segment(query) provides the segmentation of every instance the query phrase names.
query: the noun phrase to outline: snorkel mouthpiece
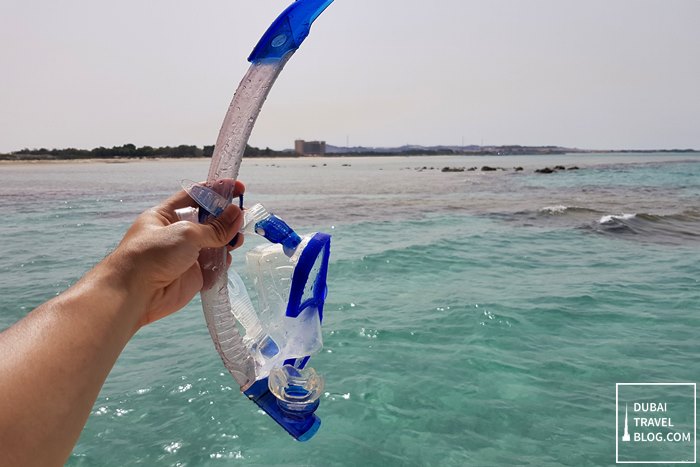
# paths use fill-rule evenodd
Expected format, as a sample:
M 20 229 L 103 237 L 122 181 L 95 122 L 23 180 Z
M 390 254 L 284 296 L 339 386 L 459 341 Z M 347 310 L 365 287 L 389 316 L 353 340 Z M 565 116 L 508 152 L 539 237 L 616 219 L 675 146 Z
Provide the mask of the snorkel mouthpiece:
M 319 405 L 319 399 L 324 387 L 324 380 L 311 368 L 301 369 L 288 365 L 271 370 L 269 378 L 257 382 L 250 390 L 246 391 L 246 395 L 274 419 L 298 441 L 308 441 L 318 430 L 322 421 L 314 414 Z
M 247 256 L 247 262 L 252 271 L 257 271 L 256 282 L 262 309 L 276 308 L 285 327 L 284 336 L 278 340 L 282 350 L 266 360 L 278 362 L 284 357 L 284 365 L 271 368 L 267 377 L 257 381 L 244 393 L 292 436 L 299 441 L 307 441 L 320 429 L 321 421 L 315 414 L 324 385 L 323 379 L 311 368 L 305 368 L 310 356 L 319 351 L 322 346 L 320 327 L 327 290 L 326 282 L 330 247 L 330 235 L 317 233 L 301 239 L 288 224 L 267 211 L 262 205 L 256 205 L 246 211 L 246 222 L 245 231 L 253 230 L 276 245 L 255 248 Z M 278 296 L 281 288 L 275 287 L 268 289 L 264 285 L 271 271 L 279 272 L 288 269 L 290 263 L 294 265 L 293 273 L 283 279 L 287 289 L 282 293 L 285 299 L 281 302 L 272 297 Z M 278 245 L 282 246 L 281 253 Z
M 278 404 L 282 411 L 291 417 L 313 413 L 319 405 L 318 401 L 324 386 L 324 380 L 311 368 L 299 369 L 289 365 L 284 365 L 283 367 L 273 369 L 270 373 L 268 384 L 269 389 L 275 396 L 278 400 Z
M 227 294 L 231 312 L 242 329 L 242 342 L 254 362 L 255 382 L 243 390 L 245 394 L 298 441 L 307 441 L 318 431 L 321 421 L 315 414 L 324 385 L 323 379 L 311 368 L 306 368 L 309 357 L 322 349 L 321 323 L 327 290 L 326 282 L 330 249 L 330 235 L 317 233 L 301 237 L 285 222 L 268 211 L 264 206 L 258 204 L 246 210 L 243 232 L 259 234 L 272 244 L 258 246 L 246 254 L 249 275 L 253 277 L 259 301 L 259 313 L 252 303 L 242 279 L 234 269 L 228 271 Z M 200 206 L 198 213 L 223 212 L 228 202 L 209 187 L 191 182 L 183 182 L 183 187 Z M 195 208 L 185 208 L 177 211 L 178 217 L 196 222 L 199 217 Z
M 314 413 L 319 405 L 319 397 L 323 388 L 323 379 L 318 376 L 313 369 L 301 370 L 289 365 L 271 371 L 270 377 L 256 382 L 249 390 L 245 391 L 246 396 L 270 416 L 292 436 L 299 441 L 307 441 L 315 435 L 321 424 L 320 418 Z

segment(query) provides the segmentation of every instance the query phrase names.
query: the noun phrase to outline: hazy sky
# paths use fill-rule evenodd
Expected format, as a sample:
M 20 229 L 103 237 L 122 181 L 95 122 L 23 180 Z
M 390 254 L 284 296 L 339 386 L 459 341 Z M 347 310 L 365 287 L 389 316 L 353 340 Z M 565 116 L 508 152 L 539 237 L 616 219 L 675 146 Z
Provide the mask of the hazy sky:
M 389 146 L 407 144 L 549 144 L 590 148 L 623 148 L 700 147 L 700 0 L 457 0 L 336 0 L 315 24 L 309 38 L 287 66 L 270 95 L 251 138 L 251 145 L 290 149 L 295 138 L 327 140 L 330 144 Z M 0 152 L 30 147 L 94 147 L 132 143 L 139 145 L 213 144 L 235 88 L 248 67 L 247 56 L 272 19 L 290 2 L 286 0 L 119 0 L 0 0 Z

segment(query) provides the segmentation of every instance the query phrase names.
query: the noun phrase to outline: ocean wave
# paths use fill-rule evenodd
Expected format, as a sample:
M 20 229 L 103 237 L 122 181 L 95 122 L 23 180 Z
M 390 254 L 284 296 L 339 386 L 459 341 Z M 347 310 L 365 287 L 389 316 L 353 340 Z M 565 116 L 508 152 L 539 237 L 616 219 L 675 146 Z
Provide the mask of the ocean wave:
M 537 212 L 538 214 L 547 215 L 562 215 L 569 214 L 592 213 L 596 213 L 601 212 L 593 209 L 577 206 L 554 205 L 552 206 L 547 206 L 540 208 Z
M 488 217 L 495 218 L 507 222 L 521 223 L 524 225 L 537 225 L 543 223 L 553 225 L 560 225 L 564 226 L 572 224 L 579 225 L 589 221 L 591 217 L 604 214 L 603 212 L 594 209 L 578 206 L 556 205 L 550 205 L 537 209 L 512 212 L 493 212 L 488 214 Z
M 667 214 L 633 213 L 610 214 L 602 216 L 592 228 L 597 232 L 603 234 L 633 236 L 639 239 L 662 243 L 684 244 L 690 242 L 694 243 L 700 241 L 700 210 L 691 209 L 677 213 Z
M 608 213 L 596 209 L 579 206 L 562 205 L 545 206 L 538 209 L 521 211 L 510 213 L 491 213 L 487 216 L 504 222 L 513 223 L 528 227 L 571 228 L 587 230 L 606 235 L 623 236 L 628 236 L 632 239 L 659 243 L 684 244 L 700 242 L 700 208 L 690 208 L 680 212 L 663 214 L 642 212 L 630 212 Z

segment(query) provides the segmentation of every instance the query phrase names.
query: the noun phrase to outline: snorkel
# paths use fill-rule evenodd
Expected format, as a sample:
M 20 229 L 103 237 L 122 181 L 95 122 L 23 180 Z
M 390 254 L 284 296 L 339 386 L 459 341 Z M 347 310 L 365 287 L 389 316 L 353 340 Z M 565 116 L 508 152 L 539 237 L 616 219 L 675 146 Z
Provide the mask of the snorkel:
M 227 369 L 246 395 L 296 439 L 302 441 L 310 439 L 320 427 L 320 420 L 315 414 L 324 381 L 306 365 L 311 355 L 320 351 L 322 344 L 320 329 L 326 292 L 326 280 L 330 250 L 330 236 L 322 233 L 300 236 L 283 221 L 259 204 L 246 210 L 245 233 L 258 233 L 272 243 L 256 248 L 246 255 L 247 268 L 255 283 L 259 304 L 259 313 L 255 309 L 241 278 L 233 269 L 226 270 L 226 248 L 205 249 L 201 252 L 199 261 L 204 279 L 201 295 L 204 314 L 212 340 Z M 247 143 L 261 108 L 272 86 L 287 62 L 309 34 L 311 24 L 333 0 L 297 0 L 276 19 L 261 38 L 248 59 L 252 63 L 236 91 L 225 117 L 216 142 L 206 185 L 185 181 L 183 187 L 199 206 L 198 210 L 190 208 L 178 212 L 181 219 L 202 222 L 217 216 L 233 201 L 233 183 L 223 183 L 225 179 L 236 181 Z

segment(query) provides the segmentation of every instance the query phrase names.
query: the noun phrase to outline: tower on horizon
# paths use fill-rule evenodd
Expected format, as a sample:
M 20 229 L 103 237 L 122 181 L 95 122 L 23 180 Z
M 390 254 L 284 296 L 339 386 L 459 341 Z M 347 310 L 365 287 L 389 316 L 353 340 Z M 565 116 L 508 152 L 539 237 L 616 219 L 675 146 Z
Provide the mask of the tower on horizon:
M 624 432 L 622 439 L 623 442 L 628 442 L 631 440 L 630 435 L 628 429 L 628 414 L 627 412 L 628 408 L 626 403 L 625 413 L 625 417 Z

